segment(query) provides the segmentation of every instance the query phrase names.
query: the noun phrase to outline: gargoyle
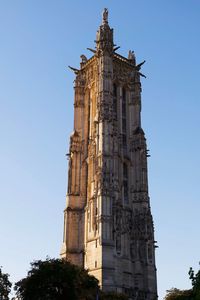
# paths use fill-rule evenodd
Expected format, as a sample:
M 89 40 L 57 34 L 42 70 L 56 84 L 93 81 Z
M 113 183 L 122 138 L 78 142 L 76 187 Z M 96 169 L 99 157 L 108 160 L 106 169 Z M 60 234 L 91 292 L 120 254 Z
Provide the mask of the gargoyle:
M 86 49 L 92 52 L 95 53 L 96 53 L 96 50 L 89 48 Z
M 77 75 L 79 72 L 79 70 L 70 66 L 67 66 Z
M 144 61 L 137 65 L 136 68 L 138 71 L 142 68 L 141 67 L 146 61 L 144 59 Z

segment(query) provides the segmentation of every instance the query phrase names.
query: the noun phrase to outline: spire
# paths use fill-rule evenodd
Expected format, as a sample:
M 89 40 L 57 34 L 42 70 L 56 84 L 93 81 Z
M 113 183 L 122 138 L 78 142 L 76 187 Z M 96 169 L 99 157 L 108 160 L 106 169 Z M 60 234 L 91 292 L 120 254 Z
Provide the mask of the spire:
M 105 54 L 105 53 L 109 54 L 113 53 L 113 29 L 110 28 L 108 22 L 108 9 L 106 8 L 104 8 L 102 15 L 102 23 L 100 26 L 96 36 L 96 42 L 97 46 L 96 46 L 98 55 L 99 54 Z

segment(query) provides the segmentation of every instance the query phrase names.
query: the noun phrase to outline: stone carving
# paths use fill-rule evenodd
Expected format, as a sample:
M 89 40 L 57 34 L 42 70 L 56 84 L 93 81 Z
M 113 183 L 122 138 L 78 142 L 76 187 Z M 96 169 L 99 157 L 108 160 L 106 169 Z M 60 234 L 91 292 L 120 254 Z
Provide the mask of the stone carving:
M 143 130 L 139 127 L 137 127 L 132 133 L 130 139 L 130 150 L 135 152 L 138 151 L 143 150 L 145 155 L 146 153 L 146 139 L 145 139 Z
M 115 71 L 114 69 L 114 80 L 117 81 L 121 82 L 122 83 L 126 83 L 128 85 L 130 81 L 131 74 L 131 70 L 121 67 L 118 68 L 117 67 Z
M 125 208 L 122 212 L 122 232 L 123 234 L 127 233 L 131 233 L 132 227 L 133 229 L 132 215 L 132 211 L 130 210 L 125 210 Z
M 79 70 L 70 66 L 68 66 L 77 76 L 79 74 Z
M 74 82 L 75 83 L 74 87 L 76 88 L 80 88 L 79 92 L 82 96 L 83 95 L 85 82 L 85 76 L 81 75 L 80 77 L 80 73 L 76 78 Z
M 115 192 L 119 192 L 120 191 L 119 184 L 119 180 L 115 179 L 113 181 L 113 189 Z
M 128 57 L 128 58 L 131 62 L 132 63 L 135 65 L 136 64 L 136 60 L 135 56 L 134 51 L 129 50 Z
M 149 209 L 145 209 L 142 211 L 135 211 L 133 212 L 129 209 L 125 209 L 121 207 L 122 206 L 117 204 L 113 207 L 114 217 L 115 215 L 114 222 L 114 231 L 118 231 L 122 234 L 129 233 L 132 239 L 137 240 L 137 239 L 141 239 L 145 240 L 146 239 L 153 240 L 153 225 L 152 216 Z
M 104 8 L 104 10 L 102 14 L 102 23 L 103 25 L 108 24 L 108 9 L 106 8 Z
M 83 149 L 81 149 L 82 147 L 79 135 L 77 131 L 74 131 L 70 137 L 70 151 L 71 153 L 75 152 L 79 152 Z
M 133 225 L 132 229 L 131 234 L 132 239 L 136 240 L 139 239 L 148 240 L 146 239 L 152 240 L 154 239 L 153 234 L 153 223 L 152 216 L 149 209 L 145 209 L 141 212 L 142 211 L 136 211 L 133 213 L 132 222 L 133 220 Z
M 90 140 L 90 142 L 88 146 L 88 156 L 91 158 L 95 158 L 96 152 L 96 144 L 94 139 Z
M 80 57 L 81 59 L 81 63 L 85 64 L 87 61 L 87 57 L 85 55 L 81 55 Z
M 106 100 L 102 100 L 102 98 L 100 94 L 98 105 L 99 111 L 99 121 L 103 121 L 106 120 L 110 122 L 111 122 L 113 114 L 112 113 L 112 103 L 110 99 L 108 98 L 106 102 Z

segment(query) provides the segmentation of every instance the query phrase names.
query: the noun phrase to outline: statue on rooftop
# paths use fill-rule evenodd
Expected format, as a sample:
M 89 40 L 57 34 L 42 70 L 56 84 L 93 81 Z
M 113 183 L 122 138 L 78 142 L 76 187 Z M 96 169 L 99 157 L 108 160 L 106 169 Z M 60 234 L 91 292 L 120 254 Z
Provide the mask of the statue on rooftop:
M 135 55 L 134 51 L 129 50 L 128 57 L 128 59 L 132 61 L 134 65 L 136 62 Z
M 102 15 L 103 19 L 102 17 L 102 23 L 103 25 L 108 24 L 108 9 L 106 8 L 105 7 Z

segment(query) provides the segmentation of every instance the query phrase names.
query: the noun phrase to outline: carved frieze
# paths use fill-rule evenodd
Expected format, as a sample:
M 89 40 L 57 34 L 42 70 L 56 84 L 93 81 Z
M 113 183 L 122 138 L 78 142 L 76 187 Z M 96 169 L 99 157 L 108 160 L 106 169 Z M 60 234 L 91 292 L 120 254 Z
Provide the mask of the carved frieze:
M 144 136 L 144 132 L 143 132 L 142 128 L 138 127 L 131 133 L 130 140 L 129 139 L 130 143 L 130 151 L 138 151 L 143 150 L 145 155 L 146 155 L 146 140 Z
M 138 210 L 133 211 L 130 209 L 126 209 L 124 208 L 120 205 L 115 205 L 113 208 L 114 220 L 113 225 L 114 223 L 114 229 L 113 227 L 114 232 L 120 232 L 120 234 L 130 233 L 129 234 L 132 240 L 153 240 L 153 223 L 152 216 L 150 212 L 150 209 L 145 209 L 145 208 L 141 211 L 136 211 Z
M 150 210 L 151 209 L 145 209 L 144 207 L 143 211 L 139 211 L 135 210 L 132 215 L 132 223 L 131 238 L 134 240 L 153 240 L 153 223 L 152 216 Z
M 113 67 L 113 80 L 117 82 L 121 82 L 123 83 L 130 84 L 134 77 L 134 69 L 129 66 L 127 66 L 124 64 L 116 60 L 115 61 Z

